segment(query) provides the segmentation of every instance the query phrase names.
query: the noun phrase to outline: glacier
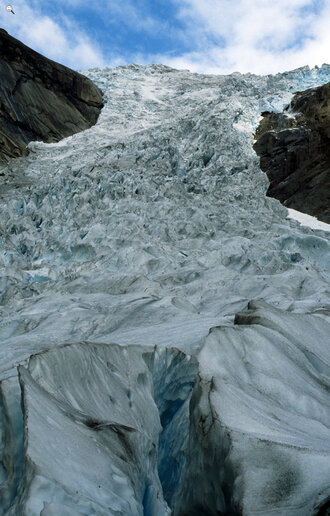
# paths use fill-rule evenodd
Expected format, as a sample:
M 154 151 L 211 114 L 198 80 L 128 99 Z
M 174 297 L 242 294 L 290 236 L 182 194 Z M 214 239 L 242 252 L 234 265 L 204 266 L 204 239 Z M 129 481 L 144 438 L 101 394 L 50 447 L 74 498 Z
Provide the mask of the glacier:
M 253 135 L 263 110 L 282 110 L 296 91 L 330 81 L 330 65 L 312 69 L 307 67 L 272 76 L 233 73 L 227 76 L 200 75 L 159 65 L 132 65 L 83 72 L 103 90 L 105 105 L 96 126 L 54 144 L 29 143 L 29 156 L 13 160 L 0 170 L 0 277 L 0 509 L 5 516 L 101 515 L 144 516 L 262 515 L 305 516 L 321 513 L 330 498 L 329 399 L 329 230 L 301 226 L 278 201 L 266 197 L 268 181 L 253 150 Z

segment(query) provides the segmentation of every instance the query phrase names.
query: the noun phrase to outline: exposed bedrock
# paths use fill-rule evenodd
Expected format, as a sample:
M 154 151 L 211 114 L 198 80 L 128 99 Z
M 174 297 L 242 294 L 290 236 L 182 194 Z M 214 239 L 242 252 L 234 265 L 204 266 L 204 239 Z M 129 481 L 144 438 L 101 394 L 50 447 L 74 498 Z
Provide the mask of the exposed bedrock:
M 5 164 L 11 158 L 28 154 L 26 147 L 31 140 L 41 140 L 45 142 L 56 142 L 63 138 L 90 127 L 95 124 L 102 107 L 102 94 L 98 87 L 86 77 L 37 53 L 1 29 L 0 34 L 0 164 Z
M 330 223 L 330 82 L 322 86 L 306 90 L 295 94 L 290 104 L 283 113 L 263 112 L 263 117 L 255 134 L 257 140 L 254 145 L 254 149 L 260 157 L 260 165 L 262 170 L 267 173 L 270 183 L 267 195 L 279 199 L 284 205 L 315 216 L 325 222 Z
M 330 328 L 323 316 L 284 312 L 263 303 L 251 302 L 247 310 L 237 315 L 234 326 L 212 328 L 197 358 L 173 348 L 142 347 L 86 343 L 65 345 L 32 356 L 27 364 L 18 368 L 22 395 L 23 419 L 20 407 L 19 384 L 15 377 L 2 380 L 0 402 L 1 431 L 0 464 L 1 468 L 0 501 L 5 516 L 101 515 L 128 516 L 217 516 L 221 515 L 308 516 L 325 513 L 330 493 L 330 470 L 328 377 L 329 367 L 326 345 Z

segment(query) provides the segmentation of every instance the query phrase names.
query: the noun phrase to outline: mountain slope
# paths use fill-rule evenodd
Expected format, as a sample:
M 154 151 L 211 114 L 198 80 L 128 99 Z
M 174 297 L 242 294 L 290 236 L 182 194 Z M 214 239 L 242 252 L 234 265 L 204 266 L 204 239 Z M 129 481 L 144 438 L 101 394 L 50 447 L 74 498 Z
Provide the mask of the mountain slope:
M 39 54 L 8 34 L 4 29 L 0 29 L 0 164 L 5 164 L 12 158 L 27 154 L 26 146 L 30 140 L 41 140 L 47 142 L 54 142 L 79 131 L 86 129 L 95 123 L 102 107 L 102 93 L 92 82 L 82 75 Z
M 253 147 L 260 156 L 260 167 L 267 173 L 270 183 L 267 195 L 279 199 L 284 205 L 315 216 L 326 223 L 330 223 L 330 153 L 329 149 L 330 137 L 330 83 L 321 86 L 296 93 L 290 103 L 285 109 L 283 113 L 275 113 L 265 112 L 256 132 L 257 140 Z

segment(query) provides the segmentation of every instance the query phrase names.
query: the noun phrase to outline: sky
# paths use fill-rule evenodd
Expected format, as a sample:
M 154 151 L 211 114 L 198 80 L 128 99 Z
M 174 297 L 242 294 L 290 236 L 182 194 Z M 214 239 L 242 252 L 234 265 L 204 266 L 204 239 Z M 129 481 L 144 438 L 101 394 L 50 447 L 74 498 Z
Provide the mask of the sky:
M 108 66 L 112 67 L 132 63 L 144 64 L 157 63 L 201 73 L 224 74 L 235 72 L 264 74 L 281 72 L 306 65 L 312 66 L 330 63 L 330 0 L 101 0 L 97 1 L 75 0 L 10 0 L 16 15 L 6 12 L 6 2 L 0 1 L 0 26 L 27 45 L 50 58 L 77 70 Z

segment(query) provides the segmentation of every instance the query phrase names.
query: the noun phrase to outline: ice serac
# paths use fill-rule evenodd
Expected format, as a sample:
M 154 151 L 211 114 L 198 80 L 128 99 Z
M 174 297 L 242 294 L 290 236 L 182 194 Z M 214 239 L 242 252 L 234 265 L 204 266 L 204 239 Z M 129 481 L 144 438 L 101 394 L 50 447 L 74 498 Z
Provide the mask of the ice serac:
M 256 132 L 257 140 L 253 147 L 260 157 L 260 165 L 262 170 L 267 173 L 270 183 L 267 194 L 280 200 L 286 206 L 315 216 L 326 223 L 330 223 L 330 83 L 296 93 L 290 103 L 282 113 L 265 112 Z
M 17 507 L 27 514 L 49 514 L 54 504 L 60 514 L 71 509 L 75 514 L 128 515 L 158 514 L 162 516 L 170 514 L 163 499 L 157 469 L 157 443 L 161 428 L 157 409 L 152 396 L 152 376 L 142 356 L 142 350 L 125 349 L 114 346 L 80 344 L 63 347 L 31 358 L 28 370 L 21 368 L 20 373 L 24 396 L 25 428 L 26 434 L 24 464 L 24 475 Z
M 6 163 L 10 158 L 28 154 L 26 147 L 31 140 L 41 140 L 47 142 L 55 142 L 76 132 L 86 129 L 95 124 L 102 106 L 102 94 L 98 87 L 84 76 L 39 54 L 8 34 L 5 30 L 0 28 L 0 164 Z
M 170 510 L 163 497 L 158 467 L 166 496 L 170 501 L 179 487 L 182 468 L 184 464 L 184 446 L 188 433 L 188 407 L 196 370 L 196 362 L 177 350 L 163 350 L 84 343 L 62 347 L 31 357 L 28 368 L 20 367 L 20 378 L 23 394 L 24 422 L 24 468 L 16 500 L 7 515 L 24 514 L 78 514 L 161 516 L 169 515 Z
M 250 302 L 247 311 L 237 314 L 234 327 L 220 327 L 212 329 L 199 356 L 198 380 L 191 399 L 191 414 L 187 464 L 181 499 L 175 508 L 174 515 L 193 515 L 242 514 L 248 516 L 278 514 L 282 516 L 309 516 L 317 513 L 318 508 L 330 495 L 330 481 L 329 376 L 329 357 L 327 349 L 330 331 L 330 324 L 319 316 L 287 313 L 259 302 Z
M 21 392 L 17 376 L 0 382 L 0 479 L 0 507 L 4 515 L 15 499 L 22 471 L 23 435 L 23 420 L 20 402 L 21 402 Z

